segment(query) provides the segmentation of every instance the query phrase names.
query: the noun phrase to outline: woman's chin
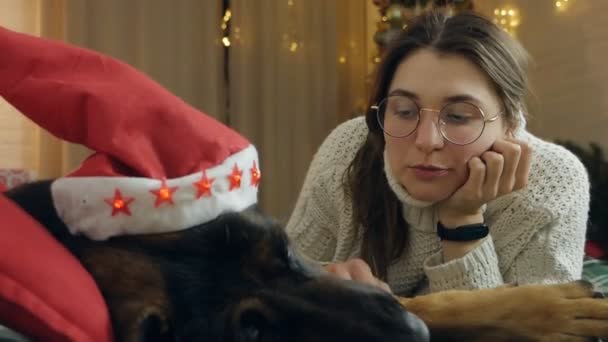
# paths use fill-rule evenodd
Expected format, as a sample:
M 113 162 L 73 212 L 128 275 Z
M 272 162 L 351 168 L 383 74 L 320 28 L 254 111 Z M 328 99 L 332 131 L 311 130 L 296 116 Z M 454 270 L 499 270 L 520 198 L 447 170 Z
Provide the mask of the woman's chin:
M 429 190 L 421 191 L 417 191 L 413 189 L 407 192 L 415 199 L 419 201 L 431 203 L 436 203 L 444 200 L 448 198 L 450 194 L 443 191 L 427 191 Z
M 419 201 L 430 203 L 435 203 L 440 202 L 450 197 L 459 186 L 451 178 L 442 179 L 441 181 L 433 182 L 420 182 L 418 179 L 412 178 L 408 173 L 399 179 L 402 185 L 410 196 Z
M 432 203 L 440 202 L 443 198 L 437 197 L 439 196 L 427 195 L 411 194 L 411 196 L 415 199 L 419 201 L 425 202 Z

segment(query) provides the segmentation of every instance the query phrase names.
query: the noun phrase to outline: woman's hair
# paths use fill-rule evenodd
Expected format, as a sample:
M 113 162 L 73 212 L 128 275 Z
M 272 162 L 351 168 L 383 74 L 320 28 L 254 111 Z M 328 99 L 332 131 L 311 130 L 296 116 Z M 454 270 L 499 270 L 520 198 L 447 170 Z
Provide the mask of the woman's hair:
M 524 99 L 528 90 L 527 75 L 528 55 L 521 45 L 499 27 L 480 15 L 468 12 L 454 15 L 450 17 L 438 12 L 431 12 L 417 18 L 404 32 L 391 43 L 376 70 L 375 81 L 366 115 L 366 120 L 369 131 L 367 138 L 346 171 L 344 177 L 344 187 L 352 202 L 354 228 L 357 233 L 362 228 L 361 257 L 370 264 L 371 269 L 377 277 L 386 280 L 388 266 L 403 254 L 407 241 L 408 226 L 403 217 L 401 203 L 389 187 L 384 171 L 383 153 L 385 144 L 382 130 L 377 121 L 375 110 L 370 109 L 371 105 L 379 103 L 387 94 L 390 83 L 399 64 L 416 51 L 422 48 L 428 48 L 440 54 L 457 55 L 462 56 L 477 66 L 485 73 L 502 103 L 504 120 L 511 127 L 516 128 L 525 112 Z

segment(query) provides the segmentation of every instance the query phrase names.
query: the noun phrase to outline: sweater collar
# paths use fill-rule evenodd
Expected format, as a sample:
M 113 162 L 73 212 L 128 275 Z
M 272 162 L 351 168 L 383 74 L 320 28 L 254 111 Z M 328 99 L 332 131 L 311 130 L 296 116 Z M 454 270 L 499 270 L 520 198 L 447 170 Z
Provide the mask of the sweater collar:
M 427 233 L 431 233 L 435 231 L 435 224 L 436 222 L 433 207 L 434 202 L 428 202 L 419 200 L 411 196 L 399 182 L 393 174 L 390 166 L 388 162 L 387 154 L 385 149 L 384 154 L 384 170 L 389 186 L 393 192 L 402 203 L 403 213 L 403 218 L 415 229 Z

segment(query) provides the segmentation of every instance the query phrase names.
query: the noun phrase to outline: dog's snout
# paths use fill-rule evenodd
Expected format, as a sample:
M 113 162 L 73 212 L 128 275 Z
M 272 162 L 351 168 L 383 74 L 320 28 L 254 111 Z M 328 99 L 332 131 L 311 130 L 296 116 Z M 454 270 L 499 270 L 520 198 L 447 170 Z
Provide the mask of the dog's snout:
M 428 328 L 424 322 L 414 314 L 409 312 L 404 312 L 402 316 L 407 330 L 406 337 L 403 341 L 422 342 L 430 342 L 430 334 Z

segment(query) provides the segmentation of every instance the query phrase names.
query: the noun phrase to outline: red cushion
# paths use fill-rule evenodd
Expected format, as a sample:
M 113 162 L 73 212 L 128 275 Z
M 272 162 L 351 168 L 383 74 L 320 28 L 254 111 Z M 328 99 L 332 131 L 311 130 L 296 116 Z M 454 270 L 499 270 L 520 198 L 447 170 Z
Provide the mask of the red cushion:
M 74 256 L 60 244 L 42 227 L 19 207 L 0 194 L 0 271 L 0 323 L 34 339 L 44 341 L 87 341 L 104 342 L 113 340 L 109 314 L 104 301 L 93 279 Z
M 596 259 L 600 259 L 604 258 L 604 252 L 600 246 L 595 242 L 590 240 L 587 240 L 585 246 L 585 253 L 586 255 Z
M 0 182 L 0 192 L 3 192 L 7 190 L 6 184 L 5 186 L 3 182 Z

